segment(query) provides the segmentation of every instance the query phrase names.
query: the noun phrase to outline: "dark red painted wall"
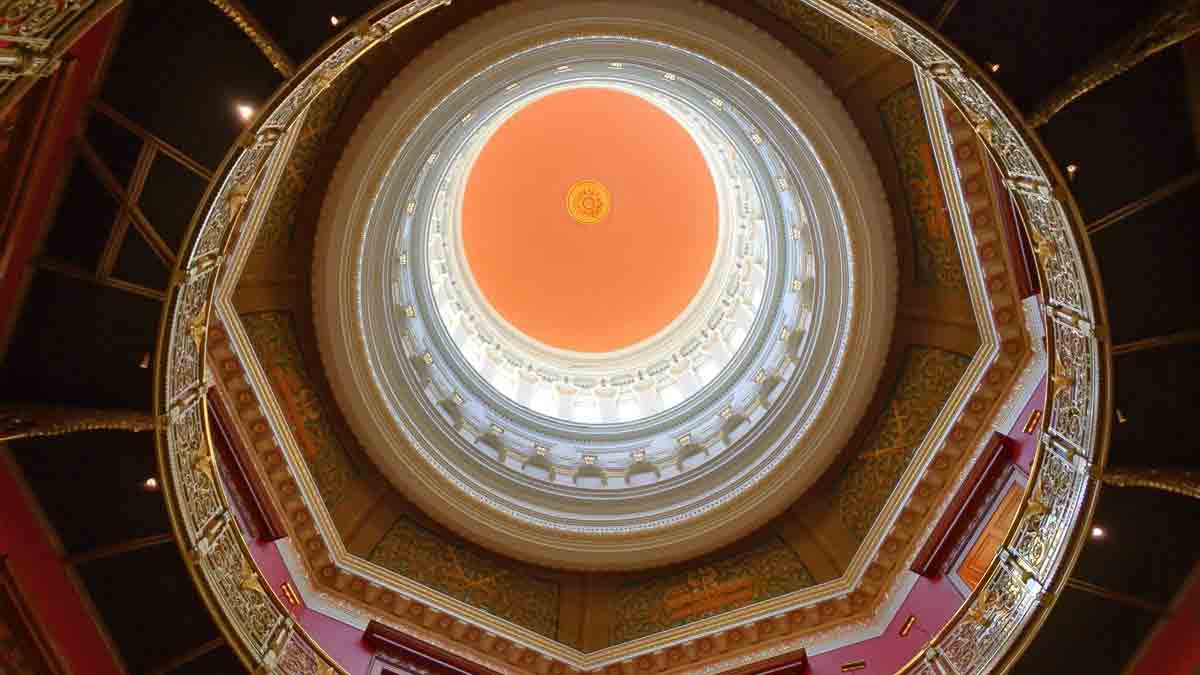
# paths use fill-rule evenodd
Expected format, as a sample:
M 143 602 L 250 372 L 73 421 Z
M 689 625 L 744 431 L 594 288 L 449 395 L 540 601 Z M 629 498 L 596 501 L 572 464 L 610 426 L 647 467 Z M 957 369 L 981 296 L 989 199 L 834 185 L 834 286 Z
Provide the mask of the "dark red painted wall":
M 1171 612 L 1151 635 L 1143 646 L 1141 655 L 1136 660 L 1129 675 L 1194 675 L 1200 672 L 1200 566 L 1198 566 L 1190 581 L 1181 592 Z
M 42 522 L 32 498 L 17 477 L 16 470 L 6 454 L 0 464 L 0 553 L 6 554 L 12 574 L 52 646 L 70 672 L 91 675 L 116 675 L 126 672 L 108 646 L 90 612 L 90 605 L 85 601 Z M 77 62 L 61 105 L 54 112 L 54 125 L 46 130 L 30 176 L 26 203 L 3 250 L 4 267 L 0 271 L 0 325 L 7 325 L 18 311 L 26 269 L 45 228 L 54 193 L 67 168 L 71 140 L 85 115 L 91 87 L 100 69 L 103 54 L 116 26 L 111 14 L 88 32 L 69 53 Z
M 0 463 L 0 536 L 0 553 L 7 554 L 9 567 L 32 611 L 54 648 L 71 672 L 83 675 L 117 675 L 124 672 L 110 651 L 59 554 L 52 545 L 25 488 L 16 478 L 14 470 L 6 455 Z

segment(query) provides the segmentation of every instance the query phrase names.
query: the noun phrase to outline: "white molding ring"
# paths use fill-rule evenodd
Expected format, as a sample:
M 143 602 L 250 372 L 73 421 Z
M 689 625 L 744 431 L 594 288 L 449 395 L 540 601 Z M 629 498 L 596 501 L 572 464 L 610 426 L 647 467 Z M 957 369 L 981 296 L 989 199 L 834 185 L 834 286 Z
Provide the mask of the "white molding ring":
M 412 500 L 452 529 L 505 554 L 551 566 L 599 569 L 645 568 L 694 556 L 736 539 L 785 508 L 816 479 L 852 434 L 873 394 L 887 352 L 895 310 L 896 266 L 890 214 L 876 169 L 849 115 L 821 80 L 794 55 L 754 27 L 712 7 L 679 0 L 657 0 L 636 5 L 601 1 L 554 2 L 530 0 L 509 5 L 465 26 L 407 68 L 370 110 L 345 152 L 321 214 L 314 274 L 314 300 L 318 339 L 335 394 L 351 426 L 384 473 Z M 821 308 L 805 347 L 815 361 L 785 385 L 786 391 L 733 448 L 683 478 L 592 496 L 574 486 L 540 481 L 482 460 L 427 409 L 395 367 L 405 368 L 363 326 L 377 325 L 386 314 L 372 297 L 379 272 L 362 267 L 361 251 L 379 249 L 366 226 L 382 207 L 379 198 L 394 162 L 424 117 L 461 83 L 509 54 L 579 36 L 604 36 L 670 46 L 678 56 L 701 60 L 758 92 L 777 128 L 794 130 L 773 140 L 788 144 L 788 162 L 808 154 L 820 171 L 796 178 L 824 201 L 813 205 L 818 237 L 813 247 L 826 266 L 817 305 L 842 293 L 843 300 Z
M 731 362 L 748 337 L 766 287 L 766 260 L 756 259 L 765 247 L 764 207 L 741 157 L 713 123 L 684 102 L 635 83 L 601 78 L 615 70 L 626 71 L 626 64 L 605 61 L 591 65 L 600 71 L 593 75 L 580 72 L 584 64 L 573 63 L 566 83 L 551 83 L 522 97 L 503 91 L 504 109 L 478 131 L 458 157 L 452 159 L 444 207 L 434 211 L 445 229 L 428 239 L 427 256 L 445 262 L 444 279 L 434 292 L 438 311 L 453 341 L 473 358 L 468 358 L 482 377 L 518 404 L 542 414 L 570 422 L 601 424 L 636 422 L 681 405 L 708 384 Z M 494 132 L 521 109 L 546 96 L 575 88 L 606 88 L 635 96 L 664 112 L 689 133 L 705 160 L 717 191 L 719 218 L 716 252 L 705 280 L 687 307 L 661 331 L 635 344 L 605 353 L 583 353 L 552 347 L 526 335 L 498 314 L 481 292 L 466 260 L 461 223 L 461 211 L 467 180 L 477 158 Z M 720 349 L 696 349 L 709 332 L 708 326 L 721 324 Z M 670 370 L 639 388 L 638 377 L 672 363 Z M 731 283 L 738 287 L 737 303 L 723 303 Z M 507 380 L 512 391 L 507 391 L 497 382 Z M 666 400 L 662 392 L 675 393 L 674 400 Z M 740 253 L 743 247 L 753 247 L 753 254 Z M 590 418 L 580 415 L 582 409 L 593 413 Z

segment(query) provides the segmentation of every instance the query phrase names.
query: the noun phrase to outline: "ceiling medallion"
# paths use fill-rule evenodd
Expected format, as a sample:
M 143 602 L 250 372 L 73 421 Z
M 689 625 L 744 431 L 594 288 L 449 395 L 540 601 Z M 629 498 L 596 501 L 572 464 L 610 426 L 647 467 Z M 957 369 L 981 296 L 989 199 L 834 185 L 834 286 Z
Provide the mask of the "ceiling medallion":
M 567 197 L 567 210 L 572 219 L 581 224 L 587 225 L 600 223 L 605 220 L 611 211 L 612 199 L 611 194 L 606 186 L 599 181 L 590 179 L 577 182 L 569 189 Z

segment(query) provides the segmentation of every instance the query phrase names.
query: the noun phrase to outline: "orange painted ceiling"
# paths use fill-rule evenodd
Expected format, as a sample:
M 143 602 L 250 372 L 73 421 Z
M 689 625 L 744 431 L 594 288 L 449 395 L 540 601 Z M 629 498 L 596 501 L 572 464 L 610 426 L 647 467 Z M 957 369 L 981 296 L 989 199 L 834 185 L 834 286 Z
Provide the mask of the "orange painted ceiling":
M 554 93 L 527 106 L 503 124 L 484 148 L 469 176 L 465 196 L 462 229 L 468 265 L 485 298 L 506 320 L 527 335 L 553 347 L 582 352 L 606 352 L 630 346 L 657 333 L 677 317 L 697 294 L 712 264 L 718 235 L 718 201 L 712 176 L 697 145 L 682 126 L 656 106 L 633 95 L 595 86 Z M 585 225 L 570 217 L 566 198 L 572 186 L 583 180 L 598 180 L 612 194 L 611 211 L 600 223 Z

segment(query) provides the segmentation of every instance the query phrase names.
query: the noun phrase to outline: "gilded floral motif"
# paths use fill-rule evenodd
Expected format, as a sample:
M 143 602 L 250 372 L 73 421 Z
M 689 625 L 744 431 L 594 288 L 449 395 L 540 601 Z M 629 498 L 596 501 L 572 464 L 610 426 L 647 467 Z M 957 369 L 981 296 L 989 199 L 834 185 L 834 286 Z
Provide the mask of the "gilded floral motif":
M 236 525 L 230 524 L 215 536 L 212 544 L 200 558 L 200 564 L 227 616 L 259 658 L 271 651 L 277 629 L 283 624 L 285 617 L 278 606 L 272 602 L 264 591 L 255 567 L 239 542 L 241 534 Z
M 261 312 L 242 316 L 242 321 L 262 367 L 270 380 L 291 425 L 294 436 L 301 447 L 307 464 L 327 507 L 332 510 L 345 496 L 356 471 L 349 453 L 334 430 L 330 405 L 318 392 L 306 367 L 298 344 L 291 314 L 283 312 Z
M 614 616 L 610 642 L 616 644 L 679 626 L 814 585 L 814 578 L 794 550 L 777 534 L 754 543 L 753 547 L 668 574 L 649 574 L 623 584 L 616 592 L 613 607 Z
M 352 66 L 345 76 L 339 78 L 312 103 L 304 120 L 303 126 L 271 202 L 254 244 L 253 255 L 258 256 L 272 251 L 291 242 L 300 201 L 309 183 L 318 157 L 336 121 L 340 118 L 351 91 L 360 78 L 360 70 Z
M 843 523 L 860 539 L 864 538 L 909 464 L 915 451 L 970 362 L 970 357 L 931 347 L 913 345 L 906 354 L 903 367 L 890 400 L 863 447 L 847 468 L 836 489 L 835 504 Z
M 823 13 L 807 5 L 789 0 L 755 0 L 760 4 L 789 23 L 805 37 L 829 56 L 835 56 L 841 53 L 852 43 L 867 44 L 857 35 Z
M 400 517 L 367 557 L 370 561 L 443 593 L 552 639 L 556 639 L 560 606 L 560 589 L 557 581 L 538 576 L 532 568 L 485 551 L 454 537 L 445 537 L 406 517 Z
M 880 112 L 891 141 L 903 184 L 913 232 L 917 280 L 920 284 L 949 288 L 966 292 L 965 276 L 948 214 L 945 208 L 946 199 L 939 175 L 930 136 L 917 87 L 914 83 L 892 94 L 880 104 Z

